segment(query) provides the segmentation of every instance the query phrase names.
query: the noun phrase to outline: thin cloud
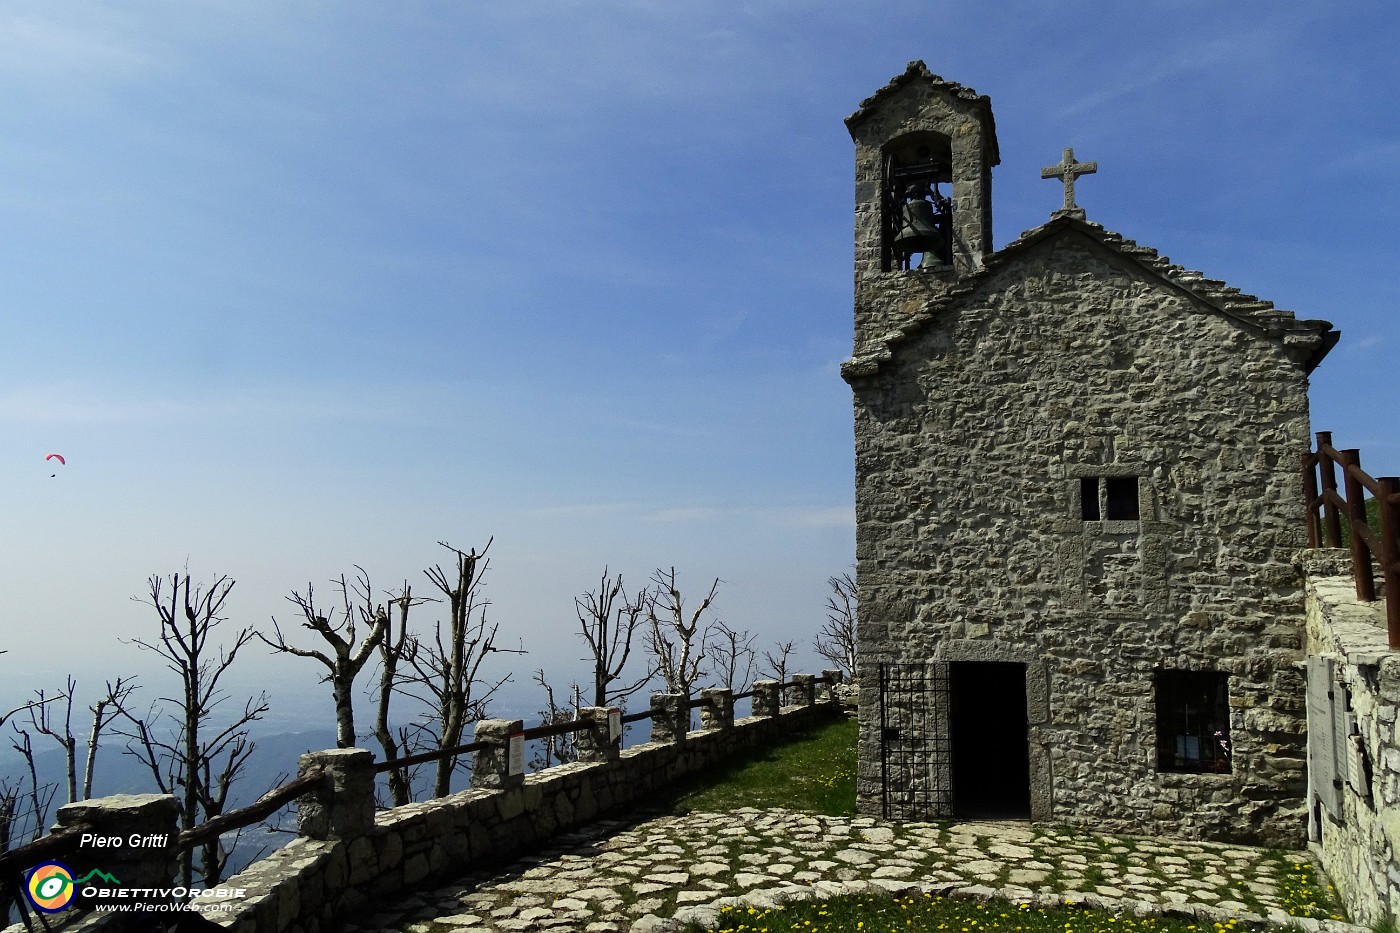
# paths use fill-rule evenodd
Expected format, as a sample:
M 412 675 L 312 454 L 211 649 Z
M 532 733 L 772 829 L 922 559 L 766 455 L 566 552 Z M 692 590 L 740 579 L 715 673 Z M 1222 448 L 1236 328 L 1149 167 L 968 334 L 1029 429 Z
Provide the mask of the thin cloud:
M 1368 173 L 1376 173 L 1387 167 L 1393 168 L 1396 164 L 1400 164 L 1400 140 L 1387 140 L 1357 149 L 1345 155 L 1334 163 L 1336 167 L 1349 170 L 1363 170 Z
M 40 78 L 53 83 L 97 78 L 128 77 L 151 70 L 158 64 L 158 57 L 112 27 L 112 20 L 98 15 L 101 7 L 85 7 L 82 15 L 73 22 L 59 22 L 50 14 L 40 17 L 12 10 L 0 17 L 0 72 L 29 79 Z
M 538 507 L 525 510 L 521 513 L 526 517 L 553 519 L 589 519 L 624 514 L 636 510 L 637 506 L 625 503 L 608 502 L 606 503 L 582 503 L 576 504 Z
M 36 424 L 118 424 L 131 423 L 154 424 L 177 422 L 193 418 L 236 417 L 278 420 L 356 419 L 361 421 L 398 419 L 410 414 L 411 408 L 378 395 L 349 396 L 330 387 L 265 389 L 229 395 L 198 398 L 129 394 L 98 386 L 29 386 L 0 394 L 0 420 Z
M 1109 82 L 1104 90 L 1078 99 L 1060 110 L 1059 116 L 1063 118 L 1075 117 L 1085 113 L 1099 110 L 1112 102 L 1136 96 L 1150 88 L 1182 75 L 1189 75 L 1208 70 L 1220 63 L 1234 59 L 1239 55 L 1239 43 L 1217 39 L 1201 45 L 1189 45 L 1179 49 L 1171 56 L 1152 67 L 1144 69 L 1141 59 L 1134 59 L 1124 63 L 1123 81 Z
M 790 526 L 801 527 L 849 527 L 853 529 L 855 525 L 854 505 L 831 507 L 790 508 L 775 510 L 775 520 Z
M 536 507 L 523 511 L 522 515 L 535 518 L 574 520 L 584 521 L 603 518 L 620 518 L 626 521 L 652 523 L 688 523 L 747 522 L 793 528 L 802 528 L 854 526 L 854 506 L 764 506 L 754 507 L 678 506 L 656 509 L 637 502 L 599 502 Z
M 722 510 L 706 507 L 680 507 L 661 510 L 641 515 L 638 520 L 644 522 L 653 523 L 685 523 L 708 522 L 722 514 Z

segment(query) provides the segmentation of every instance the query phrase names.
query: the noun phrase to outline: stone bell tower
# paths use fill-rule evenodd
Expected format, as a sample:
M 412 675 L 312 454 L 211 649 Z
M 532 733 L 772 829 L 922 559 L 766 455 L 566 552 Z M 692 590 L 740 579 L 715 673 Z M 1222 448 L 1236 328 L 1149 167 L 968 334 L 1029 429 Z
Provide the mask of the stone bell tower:
M 981 269 L 984 257 L 992 251 L 991 169 L 1000 159 L 989 98 L 929 72 L 923 61 L 917 61 L 868 99 L 845 121 L 856 148 L 855 292 L 857 353 L 872 340 L 879 339 L 960 279 Z

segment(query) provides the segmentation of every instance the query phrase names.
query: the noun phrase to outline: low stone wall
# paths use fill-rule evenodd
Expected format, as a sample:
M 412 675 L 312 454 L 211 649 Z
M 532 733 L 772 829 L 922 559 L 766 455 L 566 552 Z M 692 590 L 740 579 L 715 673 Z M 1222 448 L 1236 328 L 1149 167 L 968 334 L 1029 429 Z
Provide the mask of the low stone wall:
M 207 917 L 239 933 L 319 933 L 336 929 L 337 921 L 414 889 L 440 883 L 473 869 L 506 862 L 562 833 L 603 815 L 645 802 L 680 778 L 711 768 L 736 754 L 786 742 L 809 727 L 841 717 L 842 711 L 830 688 L 810 676 L 799 676 L 790 696 L 798 704 L 780 708 L 777 682 L 755 683 L 754 716 L 734 721 L 731 691 L 705 691 L 701 731 L 684 732 L 683 704 L 673 695 L 653 696 L 654 716 L 651 742 L 624 750 L 606 742 L 606 710 L 596 710 L 598 728 L 579 733 L 584 747 L 600 760 L 558 766 L 529 775 L 510 774 L 508 737 L 520 731 L 520 721 L 483 721 L 477 725 L 477 739 L 499 743 L 477 754 L 471 790 L 375 813 L 373 755 L 362 749 L 333 750 L 302 756 L 301 771 L 319 768 L 330 773 L 323 789 L 298 799 L 299 837 L 218 886 L 229 895 L 201 896 L 191 903 Z M 63 925 L 66 930 L 114 929 L 112 914 L 89 914 Z M 87 801 L 85 817 L 100 816 L 101 801 Z
M 1358 602 L 1347 553 L 1338 551 L 1309 551 L 1303 561 L 1307 576 L 1307 616 L 1310 845 L 1335 885 L 1352 921 L 1366 926 L 1400 922 L 1400 742 L 1397 738 L 1397 712 L 1400 708 L 1400 653 L 1388 649 L 1384 601 Z

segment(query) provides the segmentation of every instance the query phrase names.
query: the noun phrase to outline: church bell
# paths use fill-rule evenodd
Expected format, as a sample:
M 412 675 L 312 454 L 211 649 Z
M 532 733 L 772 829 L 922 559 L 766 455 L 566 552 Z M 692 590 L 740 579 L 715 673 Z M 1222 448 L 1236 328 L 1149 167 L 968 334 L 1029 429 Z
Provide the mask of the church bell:
M 902 209 L 902 224 L 894 242 L 895 251 L 906 261 L 913 253 L 923 253 L 918 269 L 939 268 L 944 265 L 941 256 L 945 246 L 943 234 L 936 219 L 933 202 L 920 198 L 906 202 Z

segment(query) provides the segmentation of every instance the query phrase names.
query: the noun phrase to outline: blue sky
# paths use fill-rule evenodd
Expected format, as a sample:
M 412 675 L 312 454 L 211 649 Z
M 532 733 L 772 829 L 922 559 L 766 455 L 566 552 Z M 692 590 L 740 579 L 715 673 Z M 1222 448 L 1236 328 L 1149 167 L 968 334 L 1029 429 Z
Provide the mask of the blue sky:
M 123 638 L 154 632 L 153 614 L 133 601 L 151 574 L 233 575 L 230 626 L 294 621 L 285 594 L 363 565 L 383 590 L 446 558 L 436 540 L 477 548 L 494 535 L 488 592 L 505 639 L 529 649 L 517 680 L 541 665 L 559 682 L 582 675 L 571 598 L 595 583 L 605 563 L 640 584 L 656 566 L 674 566 L 691 591 L 722 578 L 718 615 L 767 644 L 792 637 L 805 645 L 823 617 L 826 578 L 853 563 L 851 395 L 836 371 L 851 344 L 852 146 L 841 120 L 913 59 L 992 98 L 1003 161 L 993 174 L 996 246 L 1047 220 L 1062 190 L 1038 175 L 1067 145 L 1100 168 L 1077 187 L 1090 219 L 1288 310 L 1333 321 L 1344 337 L 1313 379 L 1314 428 L 1329 429 L 1376 474 L 1400 474 L 1400 418 L 1394 406 L 1400 255 L 1393 229 L 1400 204 L 1400 15 L 1391 4 L 1054 3 L 722 2 L 296 3 L 242 1 L 138 4 L 10 2 L 0 15 L 0 261 L 5 307 L 0 317 L 0 588 L 6 595 L 0 694 L 152 668 Z M 289 699 L 307 686 L 313 668 L 250 651 L 243 677 Z

